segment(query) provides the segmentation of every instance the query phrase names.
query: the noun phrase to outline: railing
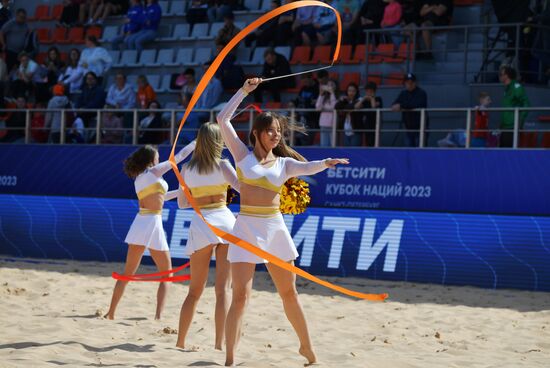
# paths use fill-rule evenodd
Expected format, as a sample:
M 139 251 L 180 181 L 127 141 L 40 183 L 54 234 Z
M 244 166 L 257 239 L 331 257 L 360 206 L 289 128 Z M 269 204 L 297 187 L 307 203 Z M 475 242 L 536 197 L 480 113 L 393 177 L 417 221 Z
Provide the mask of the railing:
M 542 52 L 548 53 L 548 50 L 538 48 L 526 47 L 522 41 L 523 30 L 528 27 L 531 32 L 550 31 L 550 27 L 538 24 L 512 23 L 497 24 L 463 25 L 457 25 L 430 27 L 419 27 L 411 28 L 366 30 L 367 60 L 369 60 L 369 56 L 387 56 L 371 48 L 373 41 L 381 38 L 380 36 L 399 34 L 399 38 L 403 39 L 407 46 L 407 57 L 405 61 L 406 72 L 412 72 L 419 75 L 434 73 L 433 67 L 430 71 L 418 70 L 415 55 L 428 52 L 437 54 L 439 60 L 445 61 L 450 52 L 460 53 L 464 54 L 457 62 L 463 62 L 461 71 L 447 71 L 443 68 L 437 71 L 438 75 L 445 74 L 462 75 L 464 83 L 472 82 L 483 83 L 496 78 L 498 70 L 489 70 L 490 61 L 497 61 L 495 55 L 503 55 L 510 57 L 514 68 L 523 76 L 535 76 L 541 81 L 544 71 L 540 62 L 536 72 L 526 68 L 531 66 L 521 62 L 521 53 Z M 422 31 L 429 31 L 435 33 L 447 32 L 448 38 L 454 41 L 458 47 L 449 47 L 446 43 L 443 49 L 433 47 L 427 50 L 418 51 L 418 41 Z M 473 34 L 483 34 L 483 41 L 481 48 L 470 48 L 469 44 Z M 481 54 L 481 63 L 474 63 L 469 56 L 476 53 Z M 367 76 L 373 68 L 368 61 L 366 66 Z M 506 42 L 506 46 L 499 46 L 498 42 Z M 472 80 L 468 79 L 468 75 L 474 75 Z M 476 67 L 475 72 L 471 67 Z
M 19 127 L 0 128 L 0 142 L 6 143 L 6 135 L 10 136 L 9 132 L 18 132 L 19 138 L 11 141 L 13 143 L 45 143 L 44 135 L 48 135 L 48 143 L 68 143 L 68 138 L 74 129 L 84 131 L 83 144 L 102 144 L 106 143 L 135 145 L 144 143 L 169 144 L 174 141 L 183 110 L 170 109 L 148 110 L 113 110 L 24 109 L 0 110 L 0 115 L 17 112 L 24 112 L 24 121 L 17 122 Z M 333 121 L 330 130 L 315 128 L 307 128 L 308 137 L 291 131 L 288 141 L 293 145 L 315 145 L 313 138 L 318 134 L 330 135 L 330 147 L 349 146 L 343 142 L 342 137 L 346 135 L 346 130 L 337 128 L 338 114 L 355 113 L 374 113 L 375 121 L 369 129 L 357 129 L 352 132 L 361 137 L 359 146 L 380 147 L 388 147 L 403 146 L 396 143 L 398 139 L 404 133 L 411 133 L 417 135 L 418 147 L 437 146 L 428 142 L 428 135 L 432 138 L 443 137 L 449 132 L 459 133 L 464 140 L 464 148 L 470 148 L 474 124 L 473 115 L 476 110 L 472 108 L 431 108 L 414 110 L 420 115 L 419 127 L 415 129 L 406 129 L 402 127 L 400 113 L 389 109 L 333 110 Z M 550 107 L 533 107 L 531 108 L 492 108 L 485 110 L 490 113 L 514 112 L 514 125 L 512 129 L 502 129 L 492 128 L 485 131 L 475 130 L 479 133 L 484 132 L 489 134 L 500 133 L 512 133 L 513 139 L 510 148 L 519 148 L 522 134 L 536 135 L 541 133 L 545 144 L 550 144 Z M 307 126 L 314 126 L 312 118 L 320 111 L 313 109 L 272 109 L 299 122 L 304 114 Z M 234 127 L 244 141 L 252 127 L 256 111 L 252 110 L 244 112 L 249 115 L 233 120 Z M 32 127 L 31 122 L 36 114 L 59 114 L 55 132 L 48 127 Z M 151 113 L 164 115 L 164 124 L 162 128 L 141 128 L 140 119 Z M 79 128 L 67 125 L 67 114 L 74 114 L 86 118 L 86 126 Z M 520 116 L 523 111 L 533 116 L 539 113 L 540 126 L 548 122 L 548 128 L 541 129 L 536 127 L 532 119 L 527 119 L 524 125 Z M 105 127 L 104 123 L 106 114 L 120 114 L 118 127 Z M 162 140 L 151 142 L 139 138 L 146 132 L 164 132 Z M 184 125 L 182 132 L 194 137 L 198 128 Z M 215 121 L 216 110 L 195 110 L 208 113 L 211 121 Z M 38 141 L 32 137 L 41 132 L 43 137 Z M 498 119 L 494 113 L 491 119 L 493 127 Z M 180 143 L 186 142 L 180 139 Z

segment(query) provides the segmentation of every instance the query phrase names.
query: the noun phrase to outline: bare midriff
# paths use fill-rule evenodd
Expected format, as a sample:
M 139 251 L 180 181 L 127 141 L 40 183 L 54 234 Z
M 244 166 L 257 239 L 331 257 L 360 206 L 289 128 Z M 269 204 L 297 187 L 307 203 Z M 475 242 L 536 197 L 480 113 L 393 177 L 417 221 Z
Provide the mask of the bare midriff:
M 164 201 L 164 194 L 160 193 L 155 193 L 151 194 L 146 197 L 139 200 L 139 207 L 145 209 L 155 211 L 161 210 L 163 209 Z
M 279 193 L 270 190 L 240 182 L 240 203 L 243 205 L 253 206 L 268 207 L 280 206 L 280 198 Z
M 220 203 L 225 204 L 226 202 L 226 194 L 218 194 L 220 195 L 203 196 L 205 197 L 194 198 L 195 201 L 198 207 L 202 207 L 207 206 L 212 204 L 216 204 Z

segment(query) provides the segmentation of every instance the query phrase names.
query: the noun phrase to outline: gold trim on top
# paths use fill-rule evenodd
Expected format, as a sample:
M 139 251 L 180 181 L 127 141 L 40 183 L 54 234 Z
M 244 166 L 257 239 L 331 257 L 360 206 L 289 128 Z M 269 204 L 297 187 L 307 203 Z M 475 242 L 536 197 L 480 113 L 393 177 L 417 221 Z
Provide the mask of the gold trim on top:
M 255 217 L 274 217 L 281 213 L 279 207 L 271 206 L 257 206 L 241 205 L 239 214 Z
M 139 210 L 139 214 L 142 215 L 158 215 L 162 214 L 162 210 L 153 210 L 144 208 L 140 208 Z
M 277 186 L 273 184 L 268 180 L 266 176 L 263 176 L 259 178 L 255 179 L 246 178 L 238 166 L 236 170 L 239 181 L 249 185 L 258 187 L 278 193 L 280 193 L 282 186 Z
M 166 190 L 165 189 L 160 182 L 156 182 L 139 191 L 137 194 L 138 199 L 140 200 L 152 194 L 157 193 L 166 194 Z
M 193 197 L 198 198 L 209 196 L 217 195 L 226 194 L 228 186 L 227 182 L 222 184 L 214 185 L 208 185 L 189 188 L 193 196 Z

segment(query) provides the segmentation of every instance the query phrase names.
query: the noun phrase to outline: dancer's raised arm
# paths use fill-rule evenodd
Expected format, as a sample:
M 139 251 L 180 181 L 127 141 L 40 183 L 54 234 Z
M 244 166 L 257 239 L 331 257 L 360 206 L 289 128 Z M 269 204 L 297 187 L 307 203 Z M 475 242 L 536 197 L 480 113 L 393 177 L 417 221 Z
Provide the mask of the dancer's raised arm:
M 241 161 L 249 152 L 247 146 L 240 140 L 230 121 L 237 108 L 247 95 L 253 91 L 261 82 L 261 79 L 256 78 L 246 80 L 242 88 L 238 90 L 236 94 L 231 98 L 217 116 L 217 121 L 220 126 L 222 136 L 226 145 L 233 156 L 236 162 Z
M 196 143 L 197 142 L 193 141 L 187 145 L 178 152 L 175 156 L 176 165 L 181 162 L 193 152 L 195 148 Z M 160 163 L 156 165 L 149 169 L 150 172 L 159 177 L 163 175 L 171 169 L 171 165 L 168 160 Z
M 228 160 L 221 160 L 220 163 L 220 168 L 225 179 L 233 189 L 240 193 L 240 184 L 235 170 Z

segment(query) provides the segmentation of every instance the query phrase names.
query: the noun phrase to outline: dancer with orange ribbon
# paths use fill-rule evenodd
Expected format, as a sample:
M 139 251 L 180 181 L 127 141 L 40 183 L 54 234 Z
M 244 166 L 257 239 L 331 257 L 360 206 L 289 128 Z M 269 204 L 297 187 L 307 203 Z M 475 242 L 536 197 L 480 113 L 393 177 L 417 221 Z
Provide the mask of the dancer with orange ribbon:
M 229 307 L 230 271 L 230 266 L 227 260 L 228 242 L 219 237 L 210 230 L 205 221 L 227 232 L 231 232 L 235 222 L 235 217 L 226 204 L 228 185 L 239 192 L 239 183 L 234 169 L 228 161 L 220 159 L 224 145 L 219 126 L 215 123 L 205 123 L 200 127 L 196 141 L 196 146 L 190 161 L 182 166 L 181 175 L 186 181 L 197 205 L 203 212 L 204 220 L 196 214 L 191 221 L 186 249 L 186 253 L 190 257 L 191 279 L 187 296 L 181 308 L 178 333 L 177 347 L 185 348 L 185 340 L 199 300 L 205 287 L 208 276 L 210 261 L 214 251 L 216 259 L 215 291 L 216 295 L 215 316 L 215 349 L 222 350 L 226 318 Z M 181 190 L 177 200 L 180 208 L 184 208 L 189 206 Z
M 171 169 L 171 162 L 165 161 L 159 164 L 159 152 L 153 147 L 148 145 L 137 150 L 124 161 L 124 171 L 131 178 L 135 180 L 134 184 L 139 203 L 140 209 L 134 220 L 126 237 L 125 241 L 128 245 L 128 249 L 124 273 L 123 277 L 119 278 L 115 285 L 109 310 L 105 318 L 114 319 L 117 306 L 123 295 L 126 285 L 139 267 L 143 253 L 147 247 L 159 271 L 158 275 L 165 275 L 172 268 L 169 250 L 162 223 L 162 210 L 165 200 L 175 199 L 178 194 L 178 190 L 168 192 L 168 185 L 162 176 Z M 155 319 L 160 319 L 167 293 L 167 286 L 166 282 L 161 282 L 158 287 Z M 195 149 L 195 142 L 192 142 L 181 150 L 175 157 L 176 162 L 181 162 Z M 145 278 L 137 278 L 133 281 L 145 281 Z M 181 280 L 189 279 L 186 274 Z
M 263 24 L 288 11 L 307 6 L 316 6 L 330 9 L 336 14 L 337 24 L 337 41 L 331 65 L 320 67 L 315 69 L 272 78 L 271 79 L 287 77 L 329 68 L 338 60 L 342 35 L 342 27 L 340 15 L 333 7 L 320 1 L 312 0 L 302 0 L 286 4 L 265 14 L 250 24 L 237 34 L 223 49 L 214 60 L 199 82 L 194 93 L 189 102 L 181 122 L 171 151 L 169 160 L 173 170 L 183 190 L 185 196 L 199 217 L 203 219 L 200 208 L 196 204 L 185 182 L 178 169 L 175 152 L 177 139 L 181 132 L 187 118 L 195 106 L 202 93 L 227 55 L 249 34 Z M 206 224 L 212 232 L 221 238 L 246 250 L 282 269 L 305 278 L 320 285 L 343 294 L 357 298 L 374 301 L 383 301 L 388 297 L 387 293 L 374 294 L 359 292 L 342 287 L 321 279 L 267 252 L 247 241 L 239 238 L 210 224 L 206 220 Z M 148 279 L 151 277 L 165 275 L 176 271 L 170 270 L 163 273 L 140 275 L 124 278 L 117 274 L 113 273 L 113 278 L 137 281 L 158 281 L 179 280 L 187 275 L 159 279 Z M 177 271 L 185 268 L 187 264 L 178 268 Z
M 295 245 L 285 224 L 279 209 L 281 187 L 289 178 L 304 175 L 312 175 L 341 164 L 348 164 L 348 159 L 330 159 L 308 162 L 299 154 L 287 145 L 284 138 L 289 131 L 296 127 L 284 116 L 268 112 L 260 114 L 255 118 L 249 138 L 254 150 L 249 151 L 245 144 L 240 140 L 230 122 L 231 118 L 238 106 L 248 94 L 255 90 L 262 80 L 257 77 L 246 81 L 244 85 L 226 105 L 217 118 L 224 140 L 236 163 L 238 177 L 241 184 L 241 201 L 240 212 L 233 230 L 233 235 L 247 241 L 254 242 L 263 250 L 288 263 L 293 263 L 298 255 Z M 233 290 L 232 303 L 228 314 L 226 340 L 227 345 L 226 365 L 233 365 L 245 307 L 250 296 L 256 263 L 265 263 L 273 281 L 282 299 L 286 315 L 296 332 L 300 341 L 299 353 L 307 359 L 310 364 L 316 361 L 303 310 L 298 298 L 295 283 L 296 278 L 294 274 L 269 263 L 265 260 L 231 243 L 228 254 L 233 280 Z

